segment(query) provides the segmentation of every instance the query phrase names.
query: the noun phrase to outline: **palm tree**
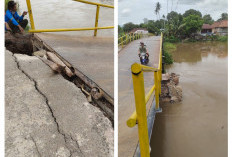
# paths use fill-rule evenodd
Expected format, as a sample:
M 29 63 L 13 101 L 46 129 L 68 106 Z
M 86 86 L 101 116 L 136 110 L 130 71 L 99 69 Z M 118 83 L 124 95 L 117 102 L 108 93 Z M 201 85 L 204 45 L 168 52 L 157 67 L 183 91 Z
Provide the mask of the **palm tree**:
M 162 17 L 164 21 L 164 25 L 163 28 L 165 28 L 165 15 L 162 16 Z
M 159 16 L 159 18 L 160 20 L 160 16 L 159 12 L 161 8 L 161 6 L 159 2 L 156 3 L 155 14 L 157 15 L 158 13 Z

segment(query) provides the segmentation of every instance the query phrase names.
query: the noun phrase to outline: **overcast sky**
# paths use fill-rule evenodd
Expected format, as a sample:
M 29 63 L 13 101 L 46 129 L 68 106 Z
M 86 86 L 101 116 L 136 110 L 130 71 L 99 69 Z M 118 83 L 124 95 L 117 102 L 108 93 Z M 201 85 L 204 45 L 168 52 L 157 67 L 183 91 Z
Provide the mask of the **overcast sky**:
M 143 19 L 146 18 L 150 20 L 157 20 L 157 17 L 154 12 L 155 8 L 155 5 L 158 1 L 161 4 L 160 17 L 162 17 L 162 15 L 167 15 L 167 10 L 168 12 L 173 11 L 183 14 L 186 10 L 191 9 L 195 9 L 200 11 L 203 15 L 208 14 L 210 14 L 214 20 L 216 20 L 220 17 L 221 13 L 228 12 L 228 0 L 118 0 L 119 4 L 118 12 L 119 16 L 118 22 L 120 26 L 128 22 L 132 22 L 136 24 L 143 22 Z

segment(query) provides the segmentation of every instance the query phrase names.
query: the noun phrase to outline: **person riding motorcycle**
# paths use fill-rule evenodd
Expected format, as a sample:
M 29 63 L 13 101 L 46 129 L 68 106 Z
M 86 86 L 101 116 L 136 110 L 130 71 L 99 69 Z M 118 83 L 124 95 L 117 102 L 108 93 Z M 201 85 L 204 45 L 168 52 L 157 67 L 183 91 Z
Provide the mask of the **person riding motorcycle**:
M 145 44 L 142 42 L 140 42 L 140 46 L 139 49 L 138 54 L 141 60 L 141 57 L 142 53 L 146 53 L 146 59 L 150 58 L 149 57 L 149 53 L 147 51 Z

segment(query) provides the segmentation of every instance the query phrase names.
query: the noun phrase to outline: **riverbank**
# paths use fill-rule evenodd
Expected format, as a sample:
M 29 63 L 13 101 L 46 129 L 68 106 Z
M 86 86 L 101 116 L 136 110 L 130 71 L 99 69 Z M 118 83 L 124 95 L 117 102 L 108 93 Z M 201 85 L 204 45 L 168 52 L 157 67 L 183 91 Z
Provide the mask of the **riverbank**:
M 6 156 L 60 156 L 64 157 L 69 156 L 113 156 L 113 129 L 110 121 L 99 109 L 88 102 L 85 96 L 80 89 L 76 87 L 73 83 L 63 78 L 63 76 L 59 74 L 55 74 L 49 67 L 38 58 L 34 56 L 30 56 L 19 54 L 13 54 L 6 50 L 5 53 L 6 66 L 5 79 L 5 106 L 6 112 L 5 123 L 6 129 L 5 134 Z

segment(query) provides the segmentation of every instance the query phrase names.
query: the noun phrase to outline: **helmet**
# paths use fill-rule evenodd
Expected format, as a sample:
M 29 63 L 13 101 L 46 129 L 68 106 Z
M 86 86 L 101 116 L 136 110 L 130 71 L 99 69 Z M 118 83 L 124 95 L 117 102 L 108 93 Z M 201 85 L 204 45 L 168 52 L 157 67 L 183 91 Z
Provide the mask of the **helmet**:
M 140 45 L 144 45 L 144 43 L 142 42 L 140 42 Z

